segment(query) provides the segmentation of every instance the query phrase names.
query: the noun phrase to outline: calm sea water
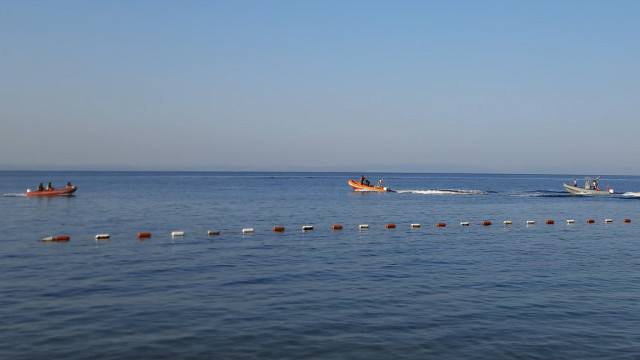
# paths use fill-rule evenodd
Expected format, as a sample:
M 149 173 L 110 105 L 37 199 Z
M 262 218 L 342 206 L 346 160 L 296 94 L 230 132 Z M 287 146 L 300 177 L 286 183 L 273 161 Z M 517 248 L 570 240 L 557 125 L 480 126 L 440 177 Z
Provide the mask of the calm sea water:
M 510 358 L 565 359 L 640 358 L 640 176 L 606 176 L 600 185 L 615 188 L 616 196 L 570 197 L 561 186 L 575 175 L 364 174 L 372 181 L 382 178 L 397 193 L 357 193 L 348 188 L 347 179 L 359 179 L 359 173 L 9 172 L 0 172 L 0 269 L 0 359 L 409 359 Z M 18 195 L 47 181 L 60 188 L 70 181 L 79 188 L 75 197 L 29 198 Z M 70 235 L 68 243 L 42 243 L 42 237 Z M 150 240 L 138 241 L 136 233 L 152 232 Z M 95 241 L 95 234 L 110 233 L 109 241 Z M 272 233 L 273 226 L 285 226 L 285 233 Z M 184 231 L 186 236 L 171 238 L 171 231 Z M 206 236 L 207 230 L 221 230 L 220 236 Z M 314 225 L 313 231 L 301 232 L 302 225 Z M 344 225 L 342 231 L 331 231 L 332 224 Z M 254 234 L 242 234 L 242 228 L 254 228 Z M 358 224 L 369 224 L 369 230 L 358 230 Z M 397 229 L 384 229 L 389 222 L 397 225 Z

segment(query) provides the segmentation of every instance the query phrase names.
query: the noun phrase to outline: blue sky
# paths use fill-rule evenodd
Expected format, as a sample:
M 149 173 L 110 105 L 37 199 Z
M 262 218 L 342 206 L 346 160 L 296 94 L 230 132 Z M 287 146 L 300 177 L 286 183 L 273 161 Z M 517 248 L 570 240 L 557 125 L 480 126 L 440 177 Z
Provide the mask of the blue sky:
M 0 169 L 271 170 L 302 170 L 609 174 L 640 174 L 638 151 L 640 76 L 640 1 L 286 1 L 2 1 L 0 9 Z

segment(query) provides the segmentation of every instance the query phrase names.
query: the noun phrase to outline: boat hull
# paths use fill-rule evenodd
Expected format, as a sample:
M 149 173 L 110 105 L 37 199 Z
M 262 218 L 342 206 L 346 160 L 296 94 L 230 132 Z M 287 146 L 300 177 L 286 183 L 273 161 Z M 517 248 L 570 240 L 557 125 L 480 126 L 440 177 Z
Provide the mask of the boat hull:
M 49 190 L 35 191 L 27 191 L 25 195 L 25 196 L 29 197 L 42 196 L 69 196 L 73 194 L 77 189 L 77 187 L 76 186 L 72 186 L 66 188 Z
M 574 195 L 610 195 L 613 193 L 612 192 L 605 190 L 585 189 L 585 188 L 573 186 L 566 184 L 563 183 L 563 185 L 568 192 Z
M 353 180 L 349 180 L 348 182 L 351 187 L 356 191 L 365 191 L 386 192 L 394 192 L 394 191 L 386 187 L 382 187 L 370 186 L 363 185 Z

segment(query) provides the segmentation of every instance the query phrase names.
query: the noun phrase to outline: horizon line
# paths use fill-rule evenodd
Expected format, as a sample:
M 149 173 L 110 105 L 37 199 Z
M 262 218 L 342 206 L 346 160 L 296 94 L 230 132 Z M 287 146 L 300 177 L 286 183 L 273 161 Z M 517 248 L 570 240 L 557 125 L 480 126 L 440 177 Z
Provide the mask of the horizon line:
M 579 177 L 586 176 L 593 173 L 580 173 L 580 175 L 572 175 L 568 173 L 536 172 L 527 173 L 509 172 L 492 172 L 470 171 L 466 172 L 462 171 L 434 171 L 430 172 L 410 171 L 392 171 L 384 170 L 378 171 L 372 170 L 360 171 L 338 170 L 251 170 L 247 169 L 239 170 L 187 170 L 165 169 L 92 169 L 85 170 L 77 169 L 37 169 L 33 168 L 19 169 L 12 169 L 0 168 L 0 172 L 56 172 L 60 173 L 65 172 L 92 172 L 97 173 L 101 172 L 110 173 L 124 172 L 153 173 L 347 173 L 370 174 L 374 173 L 397 174 L 448 174 L 471 175 L 557 175 Z M 618 174 L 611 173 L 607 174 L 600 174 L 600 176 L 640 176 L 637 174 Z

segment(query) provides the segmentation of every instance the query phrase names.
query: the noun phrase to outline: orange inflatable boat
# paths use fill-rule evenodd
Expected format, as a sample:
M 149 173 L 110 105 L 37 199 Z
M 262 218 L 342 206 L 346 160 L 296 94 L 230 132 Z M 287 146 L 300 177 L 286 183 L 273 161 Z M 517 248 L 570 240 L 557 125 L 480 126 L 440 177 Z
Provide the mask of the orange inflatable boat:
M 358 182 L 353 180 L 349 180 L 348 183 L 355 191 L 367 191 L 388 192 L 395 192 L 387 187 L 383 187 L 382 184 L 385 182 L 382 180 L 380 180 L 377 185 L 373 186 L 364 185 Z
M 67 186 L 69 187 L 58 189 L 47 190 L 35 191 L 27 190 L 25 196 L 29 197 L 34 196 L 67 196 L 71 195 L 77 190 L 77 186 Z

